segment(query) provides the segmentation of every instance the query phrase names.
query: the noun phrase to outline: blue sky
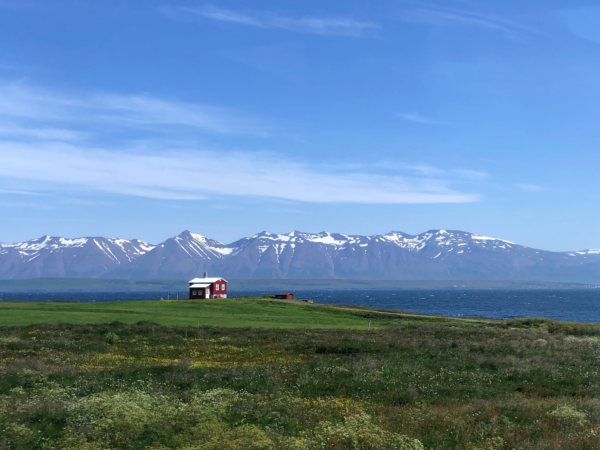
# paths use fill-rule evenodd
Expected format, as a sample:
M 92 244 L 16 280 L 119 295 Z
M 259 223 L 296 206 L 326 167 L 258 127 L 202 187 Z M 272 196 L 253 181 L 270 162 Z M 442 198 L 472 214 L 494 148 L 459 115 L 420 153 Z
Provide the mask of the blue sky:
M 205 2 L 21 0 L 0 1 L 0 242 L 18 242 L 47 234 L 70 237 L 95 235 L 143 239 L 155 244 L 186 229 L 226 242 L 261 231 L 333 231 L 351 234 L 378 234 L 394 230 L 416 234 L 431 229 L 458 229 L 507 239 L 524 245 L 553 250 L 600 248 L 600 125 L 600 1 L 522 0 L 420 2 L 416 1 L 221 1 Z

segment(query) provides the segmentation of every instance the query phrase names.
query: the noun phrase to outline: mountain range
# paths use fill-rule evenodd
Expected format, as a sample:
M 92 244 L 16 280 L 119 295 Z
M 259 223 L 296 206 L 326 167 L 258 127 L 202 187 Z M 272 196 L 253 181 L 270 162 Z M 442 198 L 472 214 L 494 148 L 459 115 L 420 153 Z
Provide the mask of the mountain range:
M 70 277 L 136 279 L 185 279 L 201 276 L 204 272 L 232 279 L 353 279 L 376 280 L 532 280 L 600 284 L 600 249 L 569 252 L 552 252 L 525 247 L 505 240 L 460 231 L 433 230 L 417 235 L 395 232 L 382 235 L 363 236 L 324 232 L 314 234 L 295 231 L 287 234 L 275 234 L 264 232 L 227 244 L 187 231 L 156 245 L 137 240 L 113 239 L 97 237 L 70 239 L 48 236 L 16 244 L 0 244 L 0 279 L 22 279 L 42 277 Z

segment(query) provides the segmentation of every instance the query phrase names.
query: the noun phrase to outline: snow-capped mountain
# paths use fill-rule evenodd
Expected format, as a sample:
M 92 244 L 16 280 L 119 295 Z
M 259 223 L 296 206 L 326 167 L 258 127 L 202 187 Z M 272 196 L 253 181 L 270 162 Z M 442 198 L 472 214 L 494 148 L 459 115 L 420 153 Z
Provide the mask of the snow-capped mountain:
M 132 262 L 138 257 L 152 250 L 154 246 L 138 240 L 110 239 L 99 237 L 68 239 L 57 237 L 44 236 L 40 238 L 17 244 L 0 244 L 0 278 L 7 279 L 42 277 L 97 277 L 102 275 L 118 266 Z
M 208 269 L 212 262 L 222 259 L 231 254 L 232 250 L 221 243 L 201 235 L 195 234 L 188 231 L 184 232 L 156 246 L 149 257 L 140 257 L 128 264 L 114 269 L 105 276 L 109 277 L 133 279 L 177 279 L 189 276 L 193 277 Z
M 590 255 L 556 253 L 527 248 L 508 241 L 459 231 L 433 230 L 415 236 L 400 232 L 392 232 L 384 235 L 368 236 L 356 236 L 324 232 L 317 234 L 297 232 L 281 235 L 264 232 L 231 244 L 231 258 L 214 264 L 215 269 L 234 278 L 320 278 L 424 280 L 429 279 L 479 279 L 560 280 L 565 270 L 569 273 L 569 277 L 584 281 L 593 277 L 600 280 L 600 271 L 587 274 L 585 270 L 569 271 L 573 267 L 578 267 L 600 259 Z
M 226 245 L 199 235 L 186 232 L 167 241 L 132 263 L 115 269 L 107 276 L 123 278 L 186 278 L 199 275 L 206 271 L 234 279 L 263 278 L 372 279 L 421 280 L 474 279 L 600 282 L 600 270 L 594 263 L 600 265 L 600 253 L 586 252 L 562 253 L 531 249 L 508 241 L 460 231 L 433 230 L 417 235 L 396 232 L 373 236 L 359 236 L 324 232 L 315 234 L 296 231 L 286 234 L 260 233 Z
M 47 237 L 25 243 L 0 246 L 0 277 L 5 279 L 44 276 L 78 276 L 137 279 L 184 279 L 202 275 L 204 271 L 232 279 L 286 279 L 336 279 L 441 280 L 531 280 L 600 283 L 600 251 L 554 252 L 532 249 L 508 241 L 460 231 L 430 230 L 417 236 L 395 231 L 384 235 L 362 236 L 324 232 L 315 234 L 296 231 L 286 234 L 261 233 L 226 244 L 186 231 L 156 246 L 137 241 L 97 238 L 67 239 Z

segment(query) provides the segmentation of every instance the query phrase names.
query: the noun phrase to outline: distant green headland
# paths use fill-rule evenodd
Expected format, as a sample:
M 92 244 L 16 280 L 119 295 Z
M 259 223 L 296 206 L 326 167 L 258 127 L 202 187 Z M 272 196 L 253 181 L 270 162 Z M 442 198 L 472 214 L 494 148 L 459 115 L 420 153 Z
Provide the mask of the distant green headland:
M 390 280 L 322 280 L 308 279 L 278 280 L 269 279 L 263 280 L 229 280 L 229 290 L 263 291 L 266 293 L 280 290 L 323 289 L 498 289 L 581 289 L 597 287 L 593 285 L 577 283 L 560 283 L 529 281 L 459 280 L 432 280 L 412 281 Z M 112 279 L 82 278 L 35 278 L 19 280 L 0 280 L 0 292 L 33 291 L 162 291 L 186 291 L 188 287 L 187 280 L 134 280 Z

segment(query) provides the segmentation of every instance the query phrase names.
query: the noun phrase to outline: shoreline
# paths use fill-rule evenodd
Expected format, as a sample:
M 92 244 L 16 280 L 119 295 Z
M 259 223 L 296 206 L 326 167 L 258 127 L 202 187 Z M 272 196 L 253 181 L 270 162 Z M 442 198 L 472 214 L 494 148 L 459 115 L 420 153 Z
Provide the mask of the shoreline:
M 253 280 L 229 280 L 230 290 L 247 291 L 310 290 L 428 290 L 577 290 L 600 289 L 599 285 L 583 283 L 552 282 L 529 280 L 518 281 L 512 280 L 354 280 L 291 279 L 287 280 L 259 279 Z M 147 291 L 187 291 L 189 283 L 185 280 L 139 280 L 84 278 L 33 278 L 14 280 L 0 280 L 0 293 L 19 292 L 122 292 Z
M 586 327 L 597 327 L 600 335 L 600 322 L 589 322 L 562 320 L 533 316 L 520 316 L 509 318 L 497 318 L 481 316 L 455 316 L 414 312 L 388 308 L 320 303 L 308 303 L 302 299 L 289 300 L 255 297 L 202 300 L 181 299 L 177 300 L 139 300 L 92 302 L 0 300 L 0 326 L 7 327 L 42 323 L 109 323 L 115 321 L 134 323 L 141 321 L 153 321 L 165 325 L 208 325 L 220 327 L 250 327 L 303 328 L 338 328 L 338 323 L 332 315 L 344 319 L 341 328 L 361 328 L 356 320 L 364 322 L 373 321 L 387 327 L 397 322 L 408 321 L 426 322 L 449 325 L 456 324 L 467 324 L 487 326 L 505 326 L 510 323 L 529 321 Z M 323 316 L 326 320 L 321 324 L 298 322 L 294 316 L 301 311 L 301 315 Z M 286 310 L 277 311 L 273 319 L 273 311 L 280 309 L 276 305 L 286 306 Z M 74 322 L 67 320 L 74 315 Z

